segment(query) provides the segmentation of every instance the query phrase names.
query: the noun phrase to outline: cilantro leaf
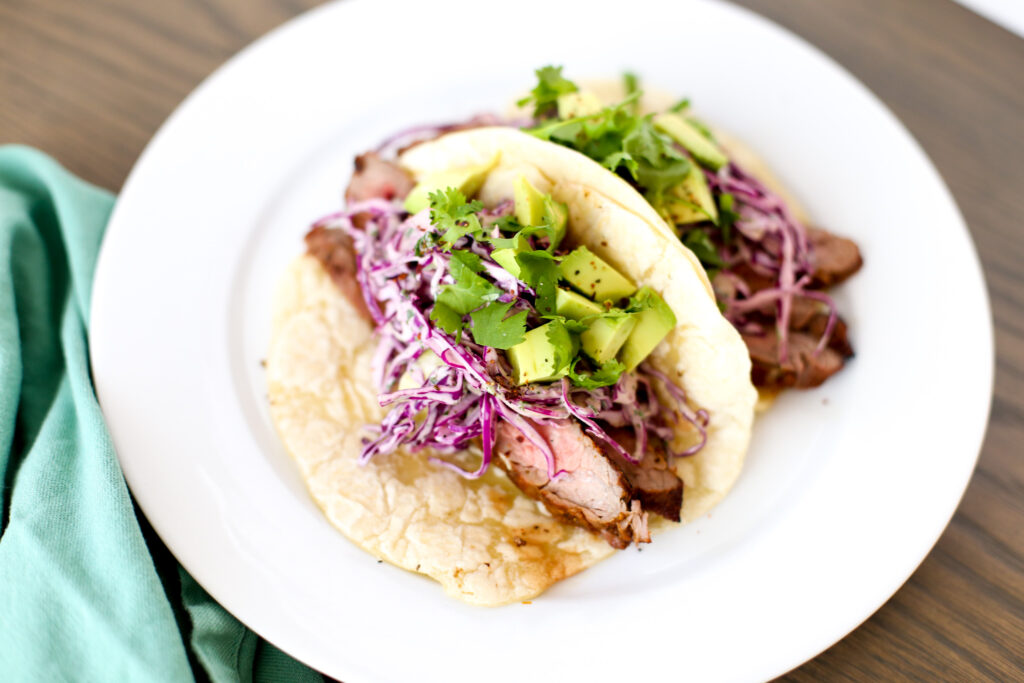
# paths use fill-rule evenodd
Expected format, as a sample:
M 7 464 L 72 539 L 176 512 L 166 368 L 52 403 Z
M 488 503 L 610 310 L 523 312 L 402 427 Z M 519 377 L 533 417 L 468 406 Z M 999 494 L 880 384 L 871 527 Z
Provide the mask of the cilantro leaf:
M 722 193 L 718 198 L 719 217 L 718 221 L 718 225 L 725 243 L 728 244 L 732 241 L 732 229 L 735 223 L 740 217 L 734 208 L 735 204 L 735 199 L 733 195 L 729 193 Z
M 541 316 L 553 315 L 555 311 L 557 283 L 559 276 L 557 263 L 551 253 L 543 250 L 518 253 L 515 259 L 520 268 L 519 278 L 534 290 L 536 294 L 535 307 Z
M 429 194 L 430 206 L 430 218 L 431 224 L 444 231 L 440 240 L 450 246 L 464 235 L 479 234 L 483 231 L 479 218 L 476 214 L 484 207 L 480 201 L 468 202 L 464 194 L 456 188 L 450 187 L 443 190 L 438 190 Z
M 638 76 L 634 73 L 630 72 L 625 72 L 623 75 L 623 81 L 624 91 L 627 96 L 629 96 L 640 91 Z M 631 108 L 634 113 L 639 112 L 639 101 L 635 101 Z
M 577 358 L 570 367 L 569 376 L 574 385 L 587 389 L 593 389 L 615 384 L 625 370 L 625 365 L 614 359 L 609 360 L 593 372 L 577 371 L 576 366 L 581 358 Z
M 524 341 L 527 311 L 520 311 L 507 318 L 504 318 L 512 306 L 512 302 L 504 303 L 493 302 L 481 309 L 471 313 L 473 339 L 478 344 L 498 349 L 507 349 Z
M 450 270 L 454 278 L 458 281 L 470 274 L 480 273 L 483 269 L 482 261 L 481 257 L 477 254 L 468 250 L 453 250 L 450 255 Z
M 531 90 L 530 94 L 517 102 L 517 106 L 524 106 L 532 102 L 534 106 L 534 118 L 545 118 L 557 112 L 557 100 L 560 95 L 579 91 L 576 84 L 562 76 L 562 66 L 556 67 L 548 65 L 534 71 L 538 81 L 537 85 Z
M 440 302 L 436 302 L 430 314 L 430 320 L 434 321 L 442 330 L 454 336 L 460 332 L 463 326 L 462 316 L 455 311 L 450 307 Z
M 683 98 L 671 106 L 669 109 L 670 112 L 678 113 L 684 111 L 690 107 L 690 100 L 687 98 Z
M 625 94 L 630 95 L 639 90 L 639 80 L 637 74 L 630 72 L 625 72 L 623 75 L 623 83 Z
M 700 229 L 691 229 L 684 234 L 682 240 L 683 244 L 689 248 L 698 258 L 706 268 L 721 268 L 724 264 L 715 246 L 706 232 Z
M 630 313 L 640 312 L 649 308 L 651 296 L 654 292 L 648 287 L 641 287 L 634 295 L 630 297 L 627 305 L 623 311 Z
M 590 115 L 548 123 L 528 131 L 539 138 L 556 142 L 576 150 L 600 163 L 611 171 L 623 174 L 640 186 L 647 198 L 657 210 L 661 204 L 663 192 L 682 182 L 691 168 L 691 161 L 676 148 L 672 140 L 654 127 L 651 115 L 640 116 L 634 112 L 632 106 L 642 94 L 638 89 L 621 102 Z
M 514 233 L 519 231 L 522 227 L 518 222 L 514 214 L 509 214 L 494 221 L 491 225 L 498 228 L 501 233 Z
M 478 274 L 483 268 L 480 256 L 466 250 L 455 250 L 451 252 L 450 272 L 456 283 L 443 285 L 439 290 L 436 301 L 446 306 L 459 315 L 464 315 L 490 301 L 496 300 L 501 294 L 501 290 Z
M 580 334 L 590 328 L 587 322 L 590 318 L 585 319 L 586 321 L 579 321 L 559 315 L 546 315 L 541 317 L 547 320 L 557 321 L 564 325 L 567 330 L 568 331 L 573 334 Z M 593 316 L 597 317 L 601 316 Z
M 655 206 L 659 205 L 663 191 L 681 183 L 690 171 L 691 163 L 689 159 L 677 150 L 671 140 L 655 128 L 649 116 L 636 121 L 633 128 L 623 140 L 623 149 L 639 163 L 634 176 Z
M 565 343 L 567 339 L 572 340 L 564 324 L 556 319 L 545 325 L 547 338 L 554 353 L 553 366 L 556 370 L 568 369 L 572 358 L 577 354 L 578 346 L 574 339 L 572 346 Z

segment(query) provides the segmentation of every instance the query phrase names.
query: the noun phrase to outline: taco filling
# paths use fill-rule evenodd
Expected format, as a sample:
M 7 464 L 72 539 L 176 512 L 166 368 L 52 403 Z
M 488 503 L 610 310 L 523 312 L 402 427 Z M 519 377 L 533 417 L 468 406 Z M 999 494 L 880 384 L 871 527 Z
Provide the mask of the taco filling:
M 524 175 L 514 179 L 514 195 L 488 206 L 467 197 L 484 183 L 488 168 L 460 168 L 415 184 L 400 166 L 377 157 L 363 157 L 348 194 L 361 199 L 315 224 L 306 238 L 309 253 L 318 259 L 343 294 L 374 327 L 379 340 L 373 366 L 378 401 L 388 411 L 381 424 L 369 425 L 360 456 L 361 462 L 400 451 L 430 453 L 430 461 L 468 478 L 479 478 L 495 463 L 525 493 L 541 502 L 556 517 L 598 532 L 615 548 L 649 540 L 648 511 L 679 522 L 683 495 L 682 481 L 668 464 L 702 450 L 710 415 L 689 405 L 684 392 L 668 376 L 644 363 L 648 355 L 678 323 L 674 313 L 651 287 L 639 286 L 585 247 L 568 244 L 569 207 L 536 189 Z M 468 450 L 479 451 L 479 466 L 469 471 L 443 456 Z

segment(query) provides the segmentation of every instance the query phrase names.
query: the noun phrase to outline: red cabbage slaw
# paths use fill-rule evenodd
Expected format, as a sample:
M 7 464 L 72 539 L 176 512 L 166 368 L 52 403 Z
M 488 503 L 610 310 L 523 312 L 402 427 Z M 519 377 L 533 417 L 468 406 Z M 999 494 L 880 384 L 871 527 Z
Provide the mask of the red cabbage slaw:
M 741 331 L 757 331 L 758 324 L 748 320 L 748 315 L 774 303 L 776 307 L 776 328 L 779 341 L 779 361 L 785 363 L 788 357 L 788 336 L 793 297 L 802 297 L 825 303 L 829 311 L 829 318 L 815 351 L 819 353 L 827 345 L 839 317 L 833 300 L 826 293 L 809 289 L 813 273 L 812 250 L 805 228 L 780 197 L 755 178 L 744 171 L 734 162 L 730 162 L 716 172 L 705 169 L 704 174 L 713 191 L 731 194 L 737 202 L 739 216 L 734 225 L 740 234 L 731 253 L 724 254 L 726 267 L 721 273 L 731 279 L 740 298 L 735 296 L 720 299 L 725 305 L 725 317 Z M 727 269 L 738 264 L 746 264 L 756 273 L 773 279 L 777 285 L 752 293 L 743 279 Z
M 708 413 L 690 408 L 683 390 L 646 362 L 632 373 L 623 373 L 616 385 L 589 390 L 573 386 L 568 378 L 547 384 L 513 385 L 511 364 L 495 349 L 477 345 L 465 335 L 458 341 L 428 319 L 440 287 L 452 282 L 449 254 L 439 245 L 416 247 L 422 236 L 431 229 L 428 209 L 409 217 L 398 203 L 377 199 L 352 204 L 313 225 L 344 230 L 354 241 L 359 283 L 379 339 L 372 364 L 381 407 L 391 407 L 379 425 L 368 426 L 373 438 L 365 438 L 360 462 L 404 448 L 412 453 L 426 449 L 443 454 L 466 450 L 478 437 L 481 441 L 482 460 L 478 469 L 470 472 L 437 457 L 430 460 L 469 478 L 479 478 L 488 468 L 493 455 L 496 419 L 504 419 L 513 425 L 546 457 L 548 478 L 560 475 L 551 446 L 533 425 L 533 421 L 577 419 L 591 437 L 604 442 L 633 464 L 643 458 L 651 434 L 666 441 L 670 457 L 695 455 L 707 441 Z M 463 236 L 453 247 L 469 249 L 481 256 L 487 277 L 502 291 L 499 301 L 514 302 L 512 311 L 526 310 L 532 325 L 541 322 L 528 297 L 533 291 L 490 258 L 491 246 Z M 689 423 L 699 435 L 699 442 L 680 452 L 671 451 L 675 424 Z M 610 436 L 604 426 L 633 429 L 636 448 L 631 453 Z M 496 232 L 493 221 L 512 212 L 511 200 L 480 213 L 483 224 Z M 429 350 L 441 361 L 429 369 L 416 362 Z M 672 404 L 662 405 L 653 383 L 659 383 Z M 411 388 L 396 388 L 403 379 Z

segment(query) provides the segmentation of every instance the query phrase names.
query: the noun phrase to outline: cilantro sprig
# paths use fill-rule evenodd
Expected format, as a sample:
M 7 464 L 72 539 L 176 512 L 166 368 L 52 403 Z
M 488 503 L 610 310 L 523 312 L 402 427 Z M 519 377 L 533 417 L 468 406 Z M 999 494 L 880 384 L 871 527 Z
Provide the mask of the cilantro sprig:
M 430 222 L 444 232 L 439 239 L 450 247 L 454 243 L 463 236 L 480 234 L 483 229 L 477 213 L 484 208 L 479 200 L 469 201 L 458 188 L 450 187 L 445 189 L 438 190 L 429 194 L 430 208 Z
M 479 274 L 483 269 L 481 258 L 476 254 L 467 250 L 453 250 L 451 254 L 450 271 L 455 283 L 443 285 L 440 289 L 436 301 L 460 315 L 467 314 L 484 304 L 498 299 L 503 291 Z
M 709 235 L 706 231 L 698 227 L 695 227 L 688 230 L 683 234 L 682 243 L 694 253 L 707 270 L 724 267 L 724 263 Z
M 560 119 L 549 110 L 539 125 L 527 130 L 534 136 L 566 146 L 582 153 L 632 182 L 658 212 L 665 216 L 672 197 L 671 190 L 682 185 L 694 163 L 668 136 L 653 125 L 653 116 L 639 114 L 639 99 L 642 94 L 638 77 L 628 72 L 622 77 L 626 95 L 623 100 L 591 114 L 572 118 Z M 733 195 L 712 189 L 718 208 L 718 220 L 701 221 L 699 225 L 682 225 L 682 242 L 695 253 L 707 270 L 725 267 L 717 246 L 731 244 L 735 237 L 734 223 L 739 219 Z M 543 74 L 544 83 L 539 82 L 533 92 L 543 92 L 554 101 L 558 100 L 553 78 L 557 75 L 557 90 L 575 92 L 576 85 L 564 77 L 561 68 L 546 67 L 537 70 L 538 78 Z M 687 114 L 687 121 L 705 137 L 713 139 L 711 132 L 702 122 Z M 687 113 L 690 106 L 689 99 L 682 99 L 669 108 L 670 112 Z
M 681 183 L 689 172 L 692 163 L 688 157 L 677 149 L 670 137 L 655 128 L 652 115 L 640 115 L 635 106 L 643 92 L 637 89 L 620 102 L 585 116 L 548 122 L 527 131 L 539 138 L 558 143 L 576 150 L 597 161 L 610 170 L 631 179 L 643 192 L 656 209 L 662 204 L 665 191 Z
M 539 119 L 551 116 L 557 113 L 557 99 L 561 95 L 579 91 L 577 85 L 562 76 L 562 66 L 556 67 L 549 65 L 536 70 L 535 74 L 538 80 L 537 85 L 531 90 L 530 94 L 517 102 L 518 106 L 522 107 L 532 102 L 534 107 L 534 117 Z
M 608 361 L 592 372 L 588 372 L 583 370 L 577 371 L 577 365 L 581 359 L 577 358 L 569 368 L 569 379 L 577 386 L 587 389 L 593 389 L 616 384 L 625 370 L 625 365 L 614 359 Z

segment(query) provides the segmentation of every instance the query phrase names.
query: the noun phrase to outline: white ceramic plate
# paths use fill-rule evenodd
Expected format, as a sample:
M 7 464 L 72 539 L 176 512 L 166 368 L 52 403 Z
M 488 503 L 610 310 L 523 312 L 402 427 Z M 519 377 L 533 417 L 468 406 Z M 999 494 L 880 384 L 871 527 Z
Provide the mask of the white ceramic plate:
M 511 6 L 456 0 L 402 4 L 352 0 L 313 11 L 255 43 L 223 67 L 186 100 L 149 145 L 126 184 L 104 242 L 94 293 L 91 347 L 97 387 L 130 488 L 161 537 L 197 580 L 237 617 L 287 652 L 347 683 L 377 681 L 648 680 L 657 676 L 705 681 L 767 679 L 798 665 L 840 639 L 884 603 L 923 559 L 949 520 L 970 476 L 986 423 L 993 369 L 990 314 L 977 258 L 958 210 L 932 165 L 902 126 L 865 88 L 821 53 L 765 20 L 726 3 L 636 0 L 607 14 L 594 3 L 519 0 Z M 484 610 L 456 603 L 427 579 L 378 563 L 332 529 L 312 502 L 268 419 L 260 362 L 267 346 L 270 292 L 285 263 L 302 249 L 301 238 L 311 220 L 338 207 L 354 154 L 403 126 L 495 110 L 532 83 L 532 67 L 562 62 L 573 77 L 601 77 L 634 68 L 650 82 L 690 96 L 706 119 L 741 136 L 770 161 L 820 224 L 858 240 L 867 259 L 864 270 L 838 292 L 859 356 L 820 391 L 787 393 L 757 425 L 746 469 L 732 494 L 704 520 L 657 537 L 642 553 L 627 551 L 559 585 L 531 604 Z

